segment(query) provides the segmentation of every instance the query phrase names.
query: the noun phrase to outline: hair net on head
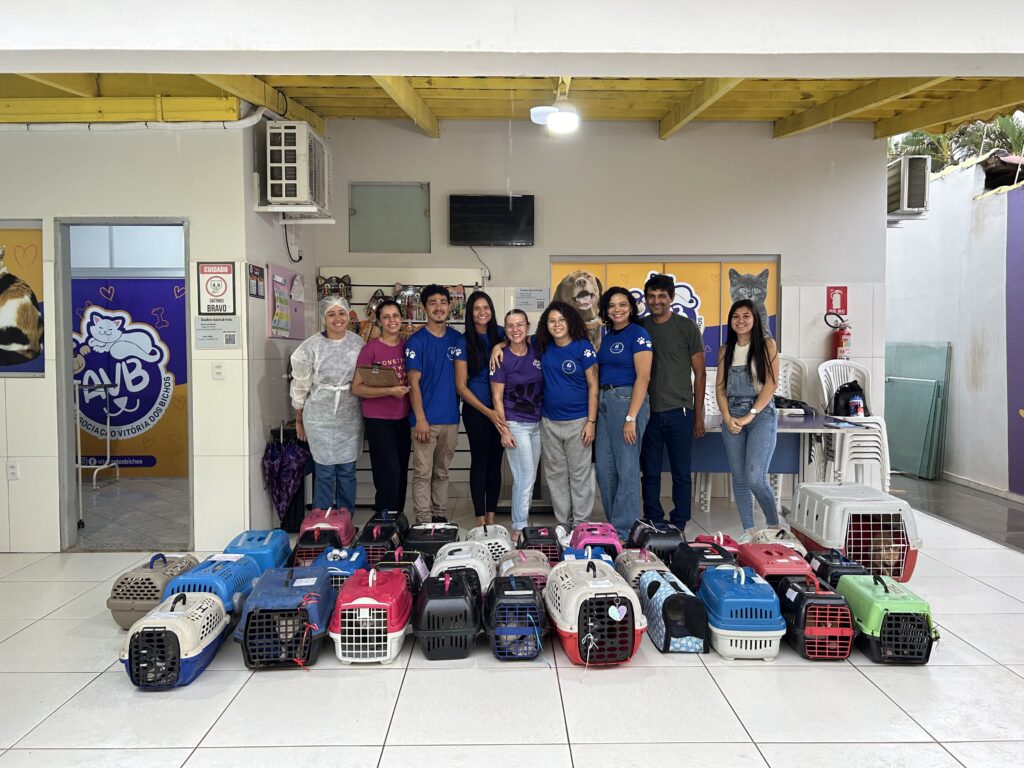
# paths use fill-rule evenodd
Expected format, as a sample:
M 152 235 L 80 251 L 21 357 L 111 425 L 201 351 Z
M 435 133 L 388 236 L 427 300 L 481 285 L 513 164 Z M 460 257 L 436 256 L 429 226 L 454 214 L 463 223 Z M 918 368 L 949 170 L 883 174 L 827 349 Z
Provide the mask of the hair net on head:
M 350 310 L 350 306 L 347 300 L 339 295 L 328 295 L 320 300 L 319 304 L 320 316 L 322 319 L 332 307 L 339 307 L 347 314 Z

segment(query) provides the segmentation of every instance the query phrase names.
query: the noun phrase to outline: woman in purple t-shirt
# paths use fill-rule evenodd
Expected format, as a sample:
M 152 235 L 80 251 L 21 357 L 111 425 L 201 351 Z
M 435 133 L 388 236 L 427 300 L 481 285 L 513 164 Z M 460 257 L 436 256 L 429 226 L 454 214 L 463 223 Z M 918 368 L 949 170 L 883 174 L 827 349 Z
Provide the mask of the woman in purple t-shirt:
M 518 542 L 521 532 L 528 524 L 529 508 L 541 453 L 540 419 L 543 394 L 543 376 L 540 363 L 531 344 L 527 342 L 530 325 L 526 313 L 518 308 L 506 313 L 504 324 L 508 344 L 504 351 L 501 362 L 490 374 L 494 408 L 507 423 L 507 428 L 500 431 L 502 444 L 506 449 L 513 478 L 512 501 L 512 517 L 513 541 Z
M 361 405 L 371 462 L 371 468 L 375 489 L 375 512 L 403 511 L 405 507 L 411 440 L 408 417 L 410 407 L 404 362 L 404 341 L 399 337 L 402 321 L 400 308 L 396 300 L 388 298 L 379 304 L 375 312 L 377 322 L 381 329 L 381 336 L 366 343 L 360 352 L 356 366 L 376 366 L 394 370 L 401 384 L 390 387 L 370 386 L 364 382 L 357 367 L 352 384 L 352 393 L 362 398 Z

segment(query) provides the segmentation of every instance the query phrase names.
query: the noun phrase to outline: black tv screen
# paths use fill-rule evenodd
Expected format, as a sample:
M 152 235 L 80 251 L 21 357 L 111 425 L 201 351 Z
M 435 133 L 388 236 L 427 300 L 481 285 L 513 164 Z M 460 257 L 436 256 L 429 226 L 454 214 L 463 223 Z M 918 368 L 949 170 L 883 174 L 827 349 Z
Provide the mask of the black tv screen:
M 477 246 L 534 246 L 534 195 L 449 195 L 449 241 L 450 245 Z

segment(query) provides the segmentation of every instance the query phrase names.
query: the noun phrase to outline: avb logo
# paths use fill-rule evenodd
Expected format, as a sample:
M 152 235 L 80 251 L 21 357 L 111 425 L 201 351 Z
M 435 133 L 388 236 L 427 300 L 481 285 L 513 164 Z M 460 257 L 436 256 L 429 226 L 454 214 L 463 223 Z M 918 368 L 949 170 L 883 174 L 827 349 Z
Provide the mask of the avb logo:
M 85 387 L 100 385 L 106 388 L 84 389 L 80 392 L 81 428 L 100 439 L 106 438 L 106 421 L 109 413 L 111 439 L 128 439 L 146 431 L 157 423 L 168 407 L 173 393 L 174 377 L 167 369 L 169 350 L 153 327 L 144 323 L 135 323 L 128 312 L 121 310 L 106 310 L 90 305 L 83 314 L 79 333 L 73 334 L 76 378 Z
M 614 342 L 610 347 L 610 352 L 613 354 L 620 354 L 624 350 L 624 346 L 622 342 Z
M 575 361 L 566 359 L 561 366 L 563 372 L 567 375 L 571 375 L 576 372 L 577 368 Z

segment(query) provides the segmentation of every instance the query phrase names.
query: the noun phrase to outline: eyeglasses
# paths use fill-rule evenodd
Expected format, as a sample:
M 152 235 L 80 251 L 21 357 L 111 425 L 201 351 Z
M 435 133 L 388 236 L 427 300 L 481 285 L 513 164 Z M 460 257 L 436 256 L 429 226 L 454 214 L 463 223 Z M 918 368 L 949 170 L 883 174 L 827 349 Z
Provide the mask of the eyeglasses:
M 563 318 L 556 319 L 551 317 L 548 321 L 548 325 L 553 326 L 566 325 L 566 320 Z

